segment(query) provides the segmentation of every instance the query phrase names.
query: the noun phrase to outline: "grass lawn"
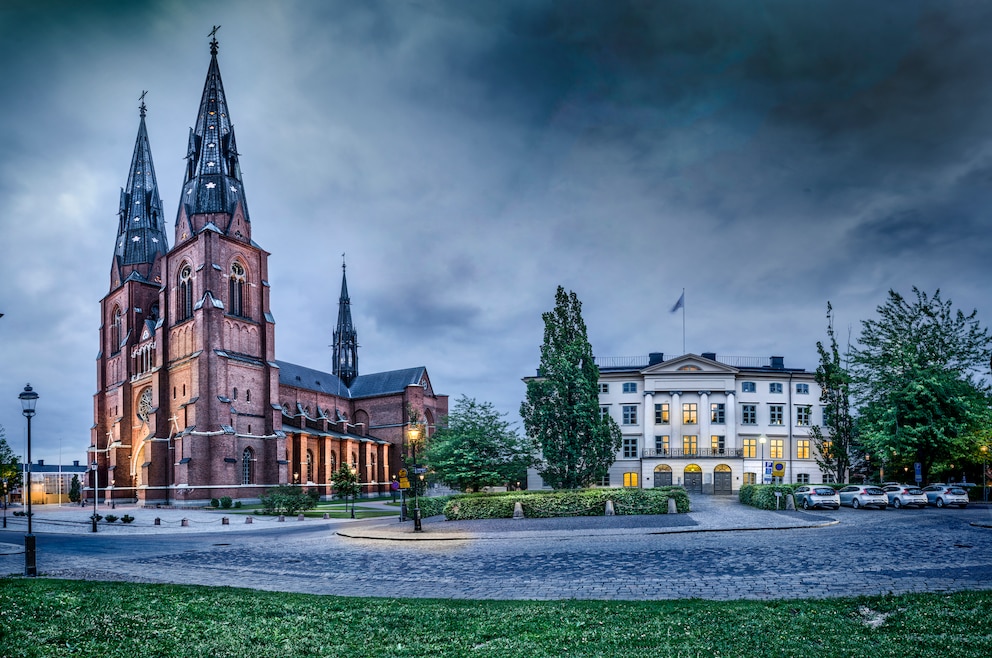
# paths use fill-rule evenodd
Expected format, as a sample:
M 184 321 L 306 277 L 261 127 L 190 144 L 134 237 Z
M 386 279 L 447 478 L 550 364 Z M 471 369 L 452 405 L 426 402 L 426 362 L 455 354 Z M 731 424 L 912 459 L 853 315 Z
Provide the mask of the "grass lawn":
M 228 657 L 359 656 L 389 657 L 480 656 L 534 658 L 542 656 L 696 656 L 923 657 L 986 658 L 992 654 L 992 591 L 771 602 L 715 602 L 696 600 L 664 602 L 532 601 L 475 601 L 356 598 L 287 594 L 227 588 L 132 584 L 13 578 L 0 580 L 0 657 L 13 658 L 41 656 L 144 657 Z
M 324 513 L 328 513 L 331 518 L 350 518 L 351 503 L 329 503 L 321 502 L 313 509 L 302 511 L 307 518 L 322 518 Z M 398 510 L 387 510 L 377 506 L 364 506 L 360 499 L 355 505 L 355 518 L 372 518 L 398 515 Z M 258 505 L 251 505 L 238 508 L 219 509 L 209 508 L 210 510 L 225 514 L 260 515 L 262 507 Z

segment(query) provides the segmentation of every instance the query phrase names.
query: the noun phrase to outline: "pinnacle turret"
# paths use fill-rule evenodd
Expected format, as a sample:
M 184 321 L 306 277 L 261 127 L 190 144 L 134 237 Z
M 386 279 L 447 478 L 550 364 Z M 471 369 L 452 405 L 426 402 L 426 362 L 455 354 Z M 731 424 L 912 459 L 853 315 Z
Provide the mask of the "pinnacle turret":
M 160 275 L 160 259 L 168 250 L 168 246 L 161 203 L 145 121 L 147 110 L 143 93 L 141 97 L 139 128 L 126 187 L 122 188 L 119 211 L 119 224 L 111 277 L 111 289 L 116 289 L 129 277 L 136 274 L 146 281 L 155 281 Z
M 217 60 L 218 42 L 214 36 L 210 45 L 211 58 L 195 124 L 190 130 L 184 180 L 176 223 L 177 243 L 202 230 L 207 223 L 211 223 L 223 233 L 250 242 L 250 226 L 233 126 L 231 122 Z M 222 214 L 226 217 L 213 217 L 194 220 L 194 215 L 211 215 Z
M 347 287 L 346 272 L 346 264 L 342 262 L 342 280 L 337 327 L 333 334 L 333 367 L 332 372 L 342 380 L 346 386 L 350 386 L 352 382 L 358 376 L 357 333 L 353 325 L 350 308 L 350 300 Z

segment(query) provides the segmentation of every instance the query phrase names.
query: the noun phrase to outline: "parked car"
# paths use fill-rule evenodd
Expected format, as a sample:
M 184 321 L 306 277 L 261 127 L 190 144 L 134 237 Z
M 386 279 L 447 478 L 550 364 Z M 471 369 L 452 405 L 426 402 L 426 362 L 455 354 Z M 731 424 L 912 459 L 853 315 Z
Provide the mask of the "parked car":
M 823 508 L 838 509 L 840 505 L 840 499 L 836 490 L 831 487 L 823 485 L 803 485 L 794 490 L 795 502 L 797 506 L 801 505 L 804 510 L 819 508 Z
M 932 484 L 922 489 L 926 496 L 930 504 L 935 504 L 939 509 L 949 505 L 955 505 L 965 509 L 969 501 L 967 491 L 959 486 L 946 484 Z
M 863 507 L 876 507 L 884 510 L 888 505 L 888 498 L 885 491 L 878 487 L 873 485 L 849 485 L 839 490 L 838 492 L 841 505 L 848 505 L 856 509 Z
M 897 509 L 904 507 L 911 506 L 922 508 L 928 506 L 928 500 L 924 491 L 920 488 L 913 485 L 899 484 L 892 484 L 882 487 L 887 496 L 889 503 Z

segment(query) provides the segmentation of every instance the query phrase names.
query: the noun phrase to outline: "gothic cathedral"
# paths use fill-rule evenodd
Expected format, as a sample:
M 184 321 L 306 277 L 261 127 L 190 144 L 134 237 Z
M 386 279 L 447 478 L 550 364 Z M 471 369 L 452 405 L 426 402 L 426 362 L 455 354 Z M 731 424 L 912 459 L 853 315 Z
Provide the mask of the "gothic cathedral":
M 126 187 L 122 190 L 109 292 L 101 301 L 100 345 L 89 462 L 97 464 L 89 489 L 111 500 L 170 505 L 200 504 L 212 498 L 257 499 L 268 487 L 294 483 L 330 495 L 331 474 L 345 463 L 357 471 L 366 493 L 384 492 L 400 467 L 407 436 L 426 436 L 447 412 L 448 396 L 435 394 L 425 366 L 361 375 L 358 369 L 358 342 L 343 268 L 330 373 L 275 359 L 275 322 L 269 308 L 268 253 L 254 242 L 234 132 L 218 66 L 218 41 L 211 39 L 211 57 L 195 124 L 189 133 L 185 171 L 175 223 L 174 246 L 170 250 L 146 126 L 146 105 L 141 102 L 138 132 Z

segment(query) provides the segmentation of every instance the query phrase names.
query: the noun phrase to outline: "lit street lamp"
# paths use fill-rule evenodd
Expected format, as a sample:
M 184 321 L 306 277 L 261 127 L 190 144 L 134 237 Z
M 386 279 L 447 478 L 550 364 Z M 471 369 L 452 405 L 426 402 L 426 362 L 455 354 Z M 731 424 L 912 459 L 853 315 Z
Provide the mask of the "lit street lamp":
M 418 471 L 416 455 L 417 445 L 421 439 L 421 429 L 417 423 L 412 423 L 408 430 L 408 441 L 412 448 L 412 455 L 414 474 L 418 476 Z M 418 479 L 414 479 L 414 532 L 422 532 L 422 522 L 421 511 L 419 507 L 419 486 Z M 422 474 L 419 478 L 419 482 L 423 481 Z
M 96 460 L 94 452 L 94 460 L 91 464 L 91 468 L 93 475 L 93 488 L 94 494 L 93 513 L 91 517 L 92 525 L 92 532 L 98 532 L 98 525 L 97 527 L 98 515 L 97 507 L 98 501 L 98 463 Z
M 36 561 L 36 539 L 32 531 L 31 469 L 31 420 L 35 413 L 35 408 L 39 396 L 28 383 L 19 395 L 22 406 L 22 413 L 27 419 L 27 447 L 26 470 L 27 518 L 27 533 L 24 538 L 25 552 L 25 576 L 32 577 L 37 576 Z
M 988 470 L 987 462 L 988 458 L 989 446 L 984 444 L 981 448 L 983 456 L 983 502 L 987 504 L 988 502 L 988 478 L 987 474 Z

